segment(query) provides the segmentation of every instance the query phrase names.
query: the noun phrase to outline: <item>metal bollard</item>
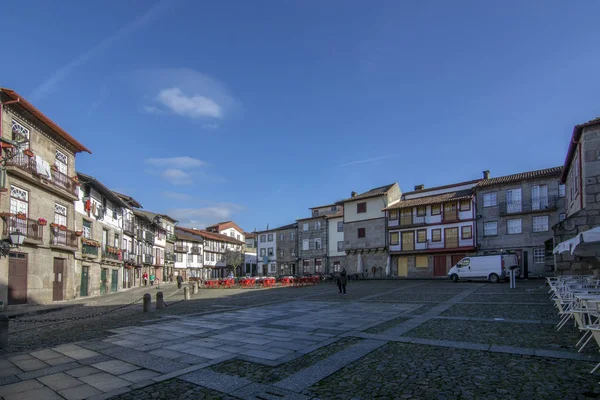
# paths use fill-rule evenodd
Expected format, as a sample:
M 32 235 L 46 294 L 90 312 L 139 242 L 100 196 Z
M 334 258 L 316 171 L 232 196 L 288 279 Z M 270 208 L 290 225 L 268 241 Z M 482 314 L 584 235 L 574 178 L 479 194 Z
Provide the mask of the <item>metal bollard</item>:
M 190 300 L 190 290 L 189 286 L 186 286 L 184 289 L 184 300 Z
M 198 283 L 199 282 L 195 281 L 192 288 L 192 291 L 194 295 L 198 294 Z
M 151 310 L 151 296 L 149 293 L 145 293 L 143 297 L 143 312 L 150 312 Z
M 6 347 L 8 344 L 9 324 L 9 320 L 7 316 L 2 314 L 1 316 L 0 314 L 0 348 Z
M 159 291 L 156 295 L 156 309 L 163 309 L 165 306 L 163 295 L 163 292 Z

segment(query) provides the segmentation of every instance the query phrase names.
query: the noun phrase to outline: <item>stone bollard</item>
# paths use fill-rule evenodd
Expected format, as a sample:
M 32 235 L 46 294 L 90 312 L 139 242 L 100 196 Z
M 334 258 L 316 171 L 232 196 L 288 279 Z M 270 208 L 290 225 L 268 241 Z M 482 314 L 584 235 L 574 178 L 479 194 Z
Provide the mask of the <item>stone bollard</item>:
M 189 286 L 186 286 L 184 289 L 184 300 L 190 300 L 190 290 Z
M 1 316 L 0 314 L 0 348 L 6 347 L 8 344 L 9 322 L 9 320 L 7 316 L 2 314 Z
M 163 295 L 163 292 L 159 291 L 156 295 L 156 309 L 163 309 L 165 306 Z
M 143 297 L 143 312 L 150 312 L 151 310 L 151 296 L 149 293 L 145 293 Z
M 192 292 L 194 295 L 198 294 L 198 283 L 199 282 L 195 281 L 192 288 Z

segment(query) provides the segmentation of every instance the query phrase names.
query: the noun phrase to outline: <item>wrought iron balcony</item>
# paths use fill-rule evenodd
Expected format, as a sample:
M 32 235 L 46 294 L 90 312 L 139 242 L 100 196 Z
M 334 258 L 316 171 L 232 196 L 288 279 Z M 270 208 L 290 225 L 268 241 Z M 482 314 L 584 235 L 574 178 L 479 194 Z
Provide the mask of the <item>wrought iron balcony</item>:
M 133 221 L 128 220 L 124 220 L 123 223 L 123 231 L 127 233 L 132 234 L 134 233 L 134 225 Z
M 175 252 L 188 253 L 189 249 L 189 247 L 182 244 L 178 244 L 174 245 L 174 250 Z
M 29 239 L 39 241 L 43 241 L 43 226 L 39 224 L 37 220 L 32 219 L 28 218 L 24 219 L 20 219 L 15 216 L 12 216 L 5 219 L 4 223 L 3 232 L 3 236 L 7 236 L 11 233 L 17 230 L 26 235 L 26 238 Z
M 73 195 L 77 195 L 77 186 L 71 177 L 57 170 L 52 172 L 52 178 L 51 182 L 56 186 L 65 190 Z
M 201 250 L 199 246 L 192 246 L 190 251 L 192 255 L 193 254 L 201 254 Z
M 176 235 L 175 235 L 171 233 L 167 234 L 166 240 L 170 242 L 176 242 L 177 240 L 177 239 Z
M 122 257 L 123 261 L 124 261 L 131 264 L 136 264 L 137 260 L 137 257 L 135 253 L 130 252 L 126 250 L 122 250 Z
M 102 250 L 102 258 L 110 260 L 119 261 L 121 260 L 122 256 L 119 256 L 118 252 L 120 251 L 115 247 L 109 246 L 105 246 Z
M 154 258 L 152 254 L 143 254 L 142 257 L 142 263 L 145 264 L 153 264 L 153 258 Z
M 24 154 L 20 154 L 6 160 L 6 166 L 10 166 L 18 168 L 26 172 L 33 174 L 37 174 L 37 169 L 36 164 L 35 157 L 31 157 Z
M 78 237 L 75 232 L 76 231 L 68 230 L 62 230 L 57 229 L 53 231 L 52 245 L 64 246 L 74 248 L 78 248 Z
M 543 197 L 533 198 L 529 201 L 525 201 L 503 202 L 499 203 L 499 209 L 500 215 L 505 215 L 525 213 L 532 213 L 552 211 L 557 209 L 558 198 L 554 196 L 552 197 Z
M 155 235 L 152 232 L 145 230 L 143 236 L 145 241 L 149 242 L 150 243 L 154 243 L 154 239 Z
M 168 252 L 166 253 L 165 254 L 165 261 L 168 262 L 175 262 L 176 260 L 176 255 L 173 253 Z
M 99 249 L 98 247 L 89 245 L 84 243 L 82 243 L 82 254 L 83 256 L 92 257 L 98 257 Z

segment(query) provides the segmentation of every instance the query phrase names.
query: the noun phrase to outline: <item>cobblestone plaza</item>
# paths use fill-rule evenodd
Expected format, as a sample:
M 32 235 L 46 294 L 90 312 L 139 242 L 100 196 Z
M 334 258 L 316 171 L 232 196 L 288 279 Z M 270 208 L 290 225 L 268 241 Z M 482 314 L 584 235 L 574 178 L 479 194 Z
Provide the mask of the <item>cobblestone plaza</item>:
M 542 280 L 520 281 L 513 291 L 505 284 L 435 281 L 351 281 L 346 296 L 337 295 L 337 287 L 326 283 L 310 287 L 255 290 L 227 289 L 203 290 L 191 301 L 177 302 L 183 294 L 172 285 L 164 287 L 168 308 L 143 315 L 139 303 L 120 309 L 144 292 L 121 293 L 89 305 L 24 318 L 12 324 L 9 347 L 2 350 L 0 361 L 0 397 L 4 399 L 360 399 L 384 398 L 399 399 L 579 399 L 600 397 L 599 378 L 588 373 L 600 358 L 597 345 L 591 342 L 581 354 L 574 348 L 580 334 L 570 325 L 556 332 L 557 315 Z M 101 310 L 105 313 L 96 317 L 81 318 Z

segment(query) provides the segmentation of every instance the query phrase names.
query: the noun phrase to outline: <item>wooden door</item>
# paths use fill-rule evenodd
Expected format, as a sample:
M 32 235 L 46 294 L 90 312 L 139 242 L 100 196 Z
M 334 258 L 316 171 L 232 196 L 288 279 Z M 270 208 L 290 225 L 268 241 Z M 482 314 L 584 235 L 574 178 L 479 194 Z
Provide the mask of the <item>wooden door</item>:
M 411 232 L 402 232 L 402 251 L 408 251 L 413 250 L 415 249 L 414 238 L 414 231 L 409 231 Z
M 66 260 L 59 258 L 54 258 L 54 270 L 53 293 L 53 301 L 59 301 L 63 300 L 64 286 L 64 276 Z
M 100 287 L 100 293 L 101 295 L 106 294 L 107 276 L 107 270 L 106 268 L 102 268 L 101 270 Z
M 444 229 L 444 234 L 445 248 L 455 248 L 459 247 L 458 227 L 454 227 L 456 228 L 448 228 Z
M 446 268 L 446 257 L 445 255 L 443 256 L 434 256 L 434 276 L 446 276 L 447 273 Z
M 89 274 L 89 267 L 87 266 L 83 266 L 82 269 L 81 279 L 80 290 L 80 297 L 84 297 L 88 296 L 88 292 Z
M 111 272 L 112 272 L 111 279 L 111 292 L 117 292 L 118 288 L 118 270 L 113 269 Z
M 8 296 L 7 305 L 26 304 L 27 302 L 27 274 L 28 270 L 27 259 L 27 255 L 23 253 L 10 253 L 9 254 L 9 265 L 8 288 Z
M 398 275 L 400 277 L 406 277 L 408 273 L 408 258 L 406 257 L 398 257 L 397 263 Z

